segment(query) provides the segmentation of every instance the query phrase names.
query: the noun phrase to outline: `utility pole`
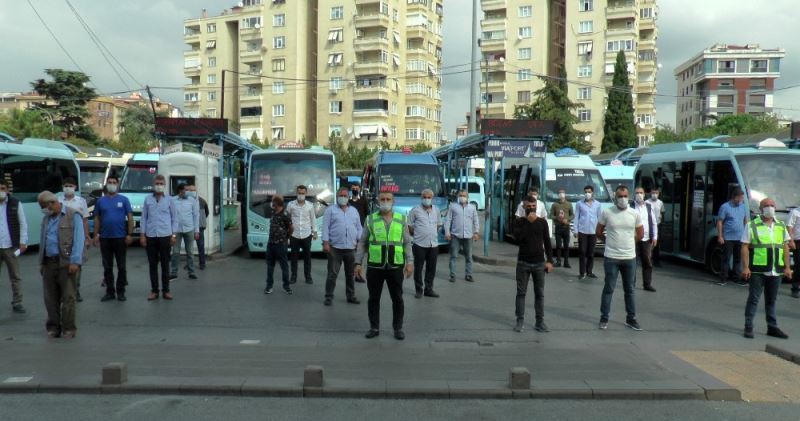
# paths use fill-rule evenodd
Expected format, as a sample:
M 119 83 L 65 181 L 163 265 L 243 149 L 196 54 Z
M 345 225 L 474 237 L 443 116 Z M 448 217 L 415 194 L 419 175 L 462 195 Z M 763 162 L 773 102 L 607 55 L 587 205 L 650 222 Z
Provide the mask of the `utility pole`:
M 147 84 L 145 87 L 148 95 L 151 108 L 153 116 L 153 132 L 154 138 L 158 141 L 159 149 L 159 153 L 163 155 L 163 147 L 161 139 L 156 129 L 156 112 L 152 94 L 150 87 Z
M 483 114 L 482 113 L 482 118 L 487 118 L 489 111 L 489 96 L 488 87 L 489 67 L 488 69 L 489 64 L 488 59 L 484 59 L 482 62 L 484 65 L 484 96 L 485 110 Z
M 476 48 L 478 43 L 477 32 L 477 22 L 478 0 L 472 0 L 472 27 L 470 43 L 471 52 L 470 73 L 470 113 L 469 132 L 474 134 L 477 130 L 476 95 L 477 80 L 476 79 L 476 69 L 473 67 L 477 61 L 477 54 Z
M 220 106 L 220 114 L 219 118 L 224 118 L 225 104 L 225 80 L 226 70 L 224 69 L 222 70 L 221 71 L 221 86 L 220 101 L 221 99 Z

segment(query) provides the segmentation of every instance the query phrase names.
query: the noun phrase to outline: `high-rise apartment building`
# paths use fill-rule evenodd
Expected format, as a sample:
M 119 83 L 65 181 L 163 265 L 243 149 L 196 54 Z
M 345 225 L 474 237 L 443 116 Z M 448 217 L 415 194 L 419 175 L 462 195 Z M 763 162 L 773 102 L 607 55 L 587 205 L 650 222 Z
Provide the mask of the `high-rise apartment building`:
M 439 72 L 442 54 L 442 0 L 247 0 L 215 17 L 206 16 L 185 21 L 185 41 L 192 49 L 185 53 L 185 74 L 192 82 L 185 87 L 185 108 L 190 116 L 223 117 L 238 121 L 240 134 L 249 139 L 253 134 L 272 143 L 315 139 L 323 145 L 332 137 L 356 142 L 387 141 L 391 143 L 438 142 L 441 136 L 441 76 Z M 226 69 L 225 115 L 221 116 L 221 72 Z
M 482 109 L 488 118 L 512 118 L 516 105 L 530 104 L 534 99 L 534 93 L 544 85 L 538 76 L 558 77 L 562 69 L 567 73 L 569 98 L 584 105 L 576 112 L 581 122 L 575 128 L 589 133 L 587 140 L 598 151 L 603 140 L 603 120 L 607 99 L 606 88 L 611 86 L 617 53 L 624 50 L 627 59 L 640 145 L 651 141 L 655 128 L 655 112 L 654 97 L 656 93 L 657 57 L 657 6 L 655 0 L 480 0 L 484 16 L 481 22 L 481 51 L 483 55 L 481 91 Z
M 780 63 L 786 54 L 783 49 L 763 49 L 757 44 L 741 46 L 716 44 L 698 54 L 675 69 L 674 74 L 677 80 L 678 90 L 677 117 L 676 122 L 678 131 L 685 132 L 711 124 L 718 118 L 726 115 L 743 114 L 762 115 L 773 112 L 773 96 L 775 80 L 780 76 Z

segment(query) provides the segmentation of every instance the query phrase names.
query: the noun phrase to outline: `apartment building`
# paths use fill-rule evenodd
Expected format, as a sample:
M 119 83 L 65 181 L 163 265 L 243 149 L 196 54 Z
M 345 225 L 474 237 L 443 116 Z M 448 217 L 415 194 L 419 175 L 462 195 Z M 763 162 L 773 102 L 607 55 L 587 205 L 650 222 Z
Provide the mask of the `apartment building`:
M 677 129 L 682 132 L 689 131 L 714 123 L 717 118 L 727 115 L 742 114 L 764 115 L 773 111 L 774 86 L 776 79 L 780 77 L 780 64 L 785 55 L 785 50 L 780 48 L 768 49 L 761 48 L 757 43 L 743 46 L 716 44 L 701 52 L 675 69 L 674 73 L 678 87 L 677 120 Z
M 384 140 L 394 143 L 438 142 L 441 136 L 441 77 L 439 73 L 442 47 L 441 31 L 443 8 L 441 0 L 314 0 L 305 1 L 247 0 L 217 16 L 184 21 L 185 41 L 191 49 L 185 53 L 184 75 L 191 81 L 185 88 L 185 109 L 188 116 L 224 117 L 239 122 L 239 132 L 244 137 L 256 136 L 274 143 L 312 139 L 323 145 L 332 137 L 357 142 L 376 142 Z M 221 70 L 226 69 L 225 115 L 221 115 Z
M 655 112 L 654 97 L 656 93 L 657 59 L 657 5 L 655 0 L 480 0 L 484 17 L 481 22 L 481 50 L 483 57 L 481 85 L 481 106 L 487 118 L 513 118 L 515 106 L 531 103 L 534 99 L 534 93 L 544 85 L 537 75 L 557 77 L 563 68 L 567 73 L 569 98 L 583 105 L 577 112 L 580 121 L 576 129 L 588 132 L 586 139 L 598 151 L 603 140 L 603 120 L 607 99 L 606 88 L 611 86 L 617 53 L 622 50 L 626 55 L 638 129 L 639 144 L 648 144 L 655 131 Z

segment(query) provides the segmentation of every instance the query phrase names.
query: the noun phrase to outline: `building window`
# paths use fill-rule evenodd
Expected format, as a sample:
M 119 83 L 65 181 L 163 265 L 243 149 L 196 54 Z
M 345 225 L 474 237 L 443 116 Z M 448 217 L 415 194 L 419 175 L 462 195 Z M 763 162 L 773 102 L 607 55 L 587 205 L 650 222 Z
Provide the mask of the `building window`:
M 206 33 L 215 33 L 216 31 L 216 24 L 214 23 L 210 23 L 206 25 L 207 29 Z
M 517 103 L 524 104 L 529 104 L 531 101 L 531 92 L 529 91 L 518 91 L 517 94 Z
M 342 136 L 342 126 L 340 125 L 330 125 L 329 128 L 329 137 L 337 138 L 341 138 Z
M 206 110 L 206 117 L 209 118 L 216 118 L 217 116 L 217 110 L 214 108 L 210 108 Z
M 616 40 L 607 42 L 607 51 L 612 52 L 621 51 L 619 50 L 628 51 L 633 51 L 635 43 L 631 38 L 627 40 Z
M 280 72 L 285 71 L 286 62 L 285 59 L 280 58 L 282 59 L 273 59 L 272 62 L 272 71 L 275 72 Z
M 285 48 L 286 41 L 285 36 L 276 36 L 278 37 L 273 37 L 273 49 L 281 49 Z
M 329 113 L 334 114 L 342 113 L 343 107 L 343 102 L 341 101 L 330 101 L 329 104 Z
M 734 60 L 722 60 L 718 61 L 718 72 L 721 73 L 734 73 L 736 70 L 736 61 Z
M 276 105 L 272 105 L 272 116 L 275 117 L 281 117 L 285 115 L 285 108 L 284 104 L 274 104 Z
M 750 89 L 753 90 L 766 90 L 767 86 L 766 81 L 766 79 L 751 79 L 750 82 Z
M 262 0 L 244 0 L 243 2 L 243 6 L 253 6 L 262 4 Z M 273 3 L 284 3 L 284 1 L 282 0 L 273 0 Z
M 532 30 L 530 26 L 524 26 L 526 27 L 522 27 L 518 28 L 518 34 L 519 38 L 523 39 L 526 38 L 531 38 L 532 36 Z
M 590 56 L 592 52 L 593 45 L 593 41 L 583 41 L 578 43 L 577 47 L 578 55 L 581 56 Z
M 517 74 L 517 80 L 520 81 L 528 81 L 532 79 L 532 74 L 530 69 L 520 69 Z
M 260 28 L 261 26 L 261 19 L 260 15 L 255 17 L 251 17 L 242 19 L 242 28 Z
M 215 84 L 216 82 L 216 74 L 208 74 L 207 77 L 207 83 L 210 84 Z
M 340 66 L 342 63 L 343 57 L 343 53 L 330 53 L 328 59 L 328 66 Z
M 273 127 L 272 130 L 272 140 L 284 140 L 285 138 L 285 128 L 283 127 Z
M 272 85 L 272 93 L 275 94 L 284 94 L 285 92 L 285 82 L 281 81 L 274 81 Z
M 519 48 L 518 51 L 518 59 L 521 60 L 530 60 L 532 56 L 532 49 L 530 48 Z
M 256 106 L 254 107 L 247 107 L 241 108 L 240 113 L 241 117 L 258 117 L 262 115 L 262 107 L 260 106 Z
M 393 20 L 394 22 L 398 22 L 399 20 L 399 11 L 397 9 L 393 9 Z
M 519 17 L 522 18 L 527 18 L 532 16 L 532 6 L 528 5 L 529 6 L 520 6 L 518 9 Z
M 608 75 L 614 74 L 615 70 L 615 63 L 606 63 L 605 66 L 605 73 Z
M 340 77 L 335 77 L 330 79 L 330 90 L 335 91 L 341 90 L 343 86 L 343 79 Z
M 593 21 L 589 20 L 590 21 L 583 21 L 579 22 L 579 33 L 584 34 L 593 32 Z
M 344 6 L 338 6 L 334 7 L 331 7 L 330 12 L 330 19 L 333 20 L 338 20 L 343 19 L 344 12 L 343 7 Z
M 653 123 L 653 119 L 651 114 L 639 114 L 636 119 L 636 123 L 638 124 L 640 123 L 646 125 L 652 125 Z
M 191 92 L 189 93 L 185 93 L 184 96 L 184 101 L 187 102 L 197 102 L 199 99 L 199 94 L 196 92 Z
M 395 126 L 391 126 L 390 129 L 390 134 L 391 138 L 396 139 L 397 137 L 397 127 Z
M 587 100 L 591 99 L 591 95 L 592 89 L 589 87 L 581 87 L 577 89 L 577 99 L 580 100 Z
M 209 68 L 213 68 L 216 67 L 216 57 L 208 57 L 207 61 L 208 65 Z
M 261 94 L 260 89 L 255 86 L 248 86 L 245 96 L 251 97 L 256 96 L 260 96 Z
M 579 0 L 579 11 L 585 12 L 592 11 L 593 9 L 593 0 Z
M 585 65 L 583 66 L 579 66 L 578 69 L 578 77 L 584 78 L 589 77 L 591 77 L 592 73 L 592 67 L 589 65 Z
M 753 73 L 758 73 L 767 72 L 768 70 L 768 60 L 751 60 L 751 67 L 750 71 Z
M 748 105 L 752 107 L 765 107 L 766 105 L 766 96 L 764 95 L 750 95 L 748 101 Z
M 210 91 L 208 92 L 207 93 L 207 99 L 210 103 L 211 102 L 216 100 L 216 91 Z
M 273 27 L 281 27 L 285 26 L 285 14 L 275 14 L 273 17 Z
M 379 9 L 380 7 L 380 13 L 387 16 L 389 15 L 389 8 L 390 10 L 388 3 L 384 2 L 380 2 Z
M 578 116 L 580 121 L 582 122 L 586 122 L 591 121 L 591 110 L 589 109 L 580 109 L 578 112 Z
M 640 18 L 643 19 L 651 19 L 654 17 L 653 8 L 647 7 L 649 8 L 644 8 L 640 9 Z
M 343 28 L 338 28 L 334 29 L 330 29 L 328 36 L 328 41 L 334 43 L 343 42 Z

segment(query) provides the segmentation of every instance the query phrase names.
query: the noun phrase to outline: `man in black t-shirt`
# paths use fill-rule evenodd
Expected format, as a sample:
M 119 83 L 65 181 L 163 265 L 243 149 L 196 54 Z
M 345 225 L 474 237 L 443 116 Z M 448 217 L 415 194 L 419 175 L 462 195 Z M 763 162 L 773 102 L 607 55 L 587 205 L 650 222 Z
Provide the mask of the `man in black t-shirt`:
M 274 280 L 273 276 L 276 263 L 280 264 L 282 273 L 283 289 L 288 295 L 292 294 L 289 279 L 288 254 L 288 246 L 289 238 L 293 230 L 291 217 L 285 210 L 283 197 L 279 195 L 274 195 L 271 201 L 272 213 L 270 224 L 268 241 L 266 253 L 267 267 L 267 277 L 265 294 L 271 294 Z
M 519 244 L 518 259 L 516 269 L 517 290 L 516 301 L 516 325 L 514 330 L 520 333 L 523 329 L 525 300 L 529 278 L 533 278 L 533 286 L 535 297 L 535 302 L 534 306 L 536 319 L 535 330 L 541 332 L 549 332 L 543 320 L 543 293 L 545 273 L 553 270 L 552 248 L 549 236 L 549 229 L 546 219 L 538 217 L 536 213 L 537 207 L 537 200 L 529 195 L 524 201 L 523 206 L 526 214 L 525 218 L 516 218 L 514 225 L 514 235 Z

